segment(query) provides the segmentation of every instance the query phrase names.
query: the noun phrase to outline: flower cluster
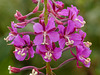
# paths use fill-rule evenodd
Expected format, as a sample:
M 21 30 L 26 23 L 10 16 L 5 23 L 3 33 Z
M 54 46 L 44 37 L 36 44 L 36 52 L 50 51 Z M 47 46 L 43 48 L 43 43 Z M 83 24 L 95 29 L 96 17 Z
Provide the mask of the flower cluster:
M 52 59 L 56 61 L 61 57 L 63 52 L 69 50 L 74 57 L 74 58 L 69 60 L 67 61 L 77 60 L 77 67 L 80 68 L 78 61 L 79 63 L 79 61 L 83 63 L 85 67 L 90 67 L 90 63 L 91 59 L 89 57 L 91 53 L 91 51 L 89 47 L 93 44 L 92 43 L 87 41 L 88 42 L 84 42 L 85 36 L 86 38 L 86 33 L 81 30 L 82 27 L 84 27 L 85 22 L 82 16 L 78 15 L 79 13 L 79 11 L 75 6 L 71 5 L 71 7 L 67 7 L 66 9 L 62 9 L 64 8 L 64 3 L 60 1 L 51 0 L 47 0 L 47 4 L 45 5 L 45 4 L 44 0 L 32 0 L 33 2 L 33 3 L 37 4 L 33 11 L 28 14 L 23 16 L 19 11 L 16 11 L 15 15 L 14 15 L 15 17 L 18 21 L 18 23 L 11 22 L 11 27 L 8 27 L 8 28 L 10 31 L 9 35 L 7 36 L 8 37 L 3 39 L 7 41 L 7 42 L 10 41 L 12 42 L 8 45 L 13 45 L 15 46 L 15 50 L 13 52 L 17 60 L 22 61 L 24 60 L 29 60 L 30 57 L 33 58 L 35 53 L 41 55 L 44 61 L 46 62 L 50 62 Z M 11 74 L 12 72 L 17 73 L 21 71 L 21 70 L 28 69 L 33 69 L 31 74 L 29 75 L 38 75 L 39 73 L 43 74 L 44 73 L 37 71 L 44 68 L 46 68 L 47 67 L 39 68 L 41 69 L 31 66 L 30 68 L 30 66 L 23 68 L 14 68 L 10 66 L 9 69 Z M 44 5 L 44 7 L 43 9 L 40 14 L 39 17 L 34 17 L 28 20 L 27 17 L 38 12 L 40 3 Z M 18 29 L 22 29 L 28 25 L 29 25 L 29 23 L 33 25 L 33 32 L 18 32 Z M 35 38 L 31 40 L 29 35 L 34 35 L 35 37 Z M 73 53 L 72 48 L 75 48 L 76 50 L 76 54 Z M 47 14 L 47 25 L 45 21 L 46 20 L 45 14 L 46 16 Z M 59 47 L 56 47 L 57 41 L 59 45 Z M 36 47 L 36 50 L 33 50 L 33 47 Z M 39 22 L 35 22 L 38 18 Z M 26 56 L 28 56 L 28 58 L 26 59 Z M 60 65 L 60 66 L 65 63 L 65 62 Z M 45 6 L 47 6 L 47 8 L 45 8 Z M 44 13 L 46 12 L 46 14 Z M 51 70 L 53 70 L 52 68 Z M 46 11 L 47 10 L 47 13 Z

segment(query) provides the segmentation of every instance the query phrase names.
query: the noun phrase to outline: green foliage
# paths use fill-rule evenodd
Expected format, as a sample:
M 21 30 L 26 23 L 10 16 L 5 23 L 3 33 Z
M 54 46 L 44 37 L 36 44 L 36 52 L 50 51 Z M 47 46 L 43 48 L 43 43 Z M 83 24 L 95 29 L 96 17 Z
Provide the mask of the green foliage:
M 100 0 L 60 0 L 63 1 L 65 4 L 65 9 L 68 5 L 69 7 L 71 4 L 77 6 L 77 7 L 80 11 L 80 15 L 82 15 L 85 19 L 86 23 L 84 28 L 83 30 L 87 33 L 87 37 L 86 37 L 85 41 L 90 41 L 94 44 L 91 47 L 92 51 L 91 58 L 91 67 L 88 69 L 84 67 L 83 67 L 80 69 L 79 70 L 76 66 L 76 61 L 71 62 L 67 64 L 61 68 L 57 70 L 54 71 L 55 74 L 60 75 L 100 75 L 100 59 L 99 61 L 100 53 L 99 55 L 100 51 Z M 17 20 L 15 20 L 14 15 L 16 11 L 17 10 L 18 10 L 24 15 L 30 12 L 34 9 L 36 5 L 31 2 L 33 1 L 29 0 L 0 0 L 0 75 L 9 75 L 8 68 L 9 64 L 10 65 L 18 67 L 22 67 L 26 65 L 33 65 L 39 67 L 41 67 L 46 64 L 45 63 L 39 55 L 35 55 L 35 57 L 27 61 L 20 62 L 16 60 L 13 54 L 14 49 L 13 46 L 8 46 L 6 42 L 2 39 L 5 37 L 6 37 L 9 32 L 9 29 L 8 31 L 7 26 L 10 26 L 11 21 L 13 21 L 17 22 Z M 70 53 L 71 52 L 65 52 L 63 55 L 57 62 L 53 61 L 52 60 L 51 66 L 54 67 L 58 66 L 60 63 L 69 58 L 72 57 Z M 16 74 L 12 74 L 15 75 L 27 75 L 32 71 L 30 70 L 28 71 L 24 71 L 20 73 Z M 29 27 L 27 26 L 29 28 L 24 28 L 24 31 L 28 31 L 31 30 L 32 32 L 32 25 L 29 25 Z M 45 72 L 45 70 L 41 70 L 44 72 Z M 32 16 L 36 16 L 36 14 Z M 82 63 L 81 65 L 83 66 Z M 41 61 L 41 65 L 40 63 Z

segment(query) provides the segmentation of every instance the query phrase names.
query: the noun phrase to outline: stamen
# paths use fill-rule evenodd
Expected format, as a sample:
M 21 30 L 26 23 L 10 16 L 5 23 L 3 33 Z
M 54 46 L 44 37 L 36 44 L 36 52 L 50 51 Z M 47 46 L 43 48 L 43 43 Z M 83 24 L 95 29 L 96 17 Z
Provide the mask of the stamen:
M 45 57 L 43 58 L 50 60 L 52 56 L 53 55 L 49 52 L 47 52 L 46 54 L 45 52 Z
M 12 74 L 11 70 L 11 66 L 8 66 L 9 74 Z
M 82 25 L 81 27 L 84 27 L 84 24 L 87 22 L 83 21 L 83 22 L 77 18 L 75 20 L 80 22 Z
M 84 42 L 84 45 L 87 47 L 89 47 L 93 44 L 91 42 L 87 41 L 88 42 Z
M 87 64 L 92 60 L 89 58 L 85 59 L 85 62 L 83 63 Z
M 36 72 L 34 68 L 32 71 L 33 72 L 29 74 L 32 75 L 37 75 L 38 74 L 37 70 Z
M 7 41 L 6 42 L 10 41 L 10 39 L 9 38 L 14 36 L 15 35 L 11 34 L 9 35 L 5 38 L 3 39 Z
M 18 50 L 17 54 L 23 56 L 21 57 L 25 56 L 25 53 L 23 53 L 25 49 L 23 49 L 19 51 Z

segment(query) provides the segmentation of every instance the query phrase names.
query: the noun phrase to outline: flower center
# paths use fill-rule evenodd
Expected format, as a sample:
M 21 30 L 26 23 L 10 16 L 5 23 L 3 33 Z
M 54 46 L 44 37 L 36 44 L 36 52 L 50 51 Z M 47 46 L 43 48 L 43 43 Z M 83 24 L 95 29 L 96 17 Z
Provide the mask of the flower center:
M 72 40 L 70 40 L 68 36 L 65 36 L 65 38 L 69 41 L 64 44 L 68 45 L 66 46 L 71 45 L 75 42 Z
M 38 74 L 37 70 L 36 72 L 34 68 L 32 71 L 33 72 L 29 74 L 32 75 L 37 75 Z
M 84 24 L 87 22 L 83 21 L 83 22 L 77 18 L 75 18 L 75 20 L 80 22 L 82 25 L 81 27 L 84 27 Z
M 49 51 L 45 53 L 45 57 L 43 58 L 50 60 L 52 56 L 51 51 L 50 53 Z
M 20 49 L 19 48 L 14 50 L 17 51 L 18 51 L 17 54 L 23 56 L 21 57 L 25 56 L 24 50 L 25 52 L 26 48 Z M 19 49 L 19 51 L 17 50 Z

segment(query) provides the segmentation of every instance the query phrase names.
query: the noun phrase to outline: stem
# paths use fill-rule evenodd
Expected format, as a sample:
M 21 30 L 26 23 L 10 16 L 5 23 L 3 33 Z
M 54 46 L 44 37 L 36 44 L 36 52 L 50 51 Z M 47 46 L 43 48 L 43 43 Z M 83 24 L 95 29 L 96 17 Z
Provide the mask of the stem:
M 75 47 L 76 46 L 71 46 L 73 47 L 67 47 L 63 49 L 62 48 L 62 52 L 64 52 L 71 49 Z
M 75 57 L 73 58 L 69 58 L 71 59 L 66 60 L 57 67 L 56 68 L 52 68 L 52 70 L 56 70 L 56 69 L 60 68 L 67 63 L 76 59 Z
M 48 16 L 47 5 L 47 0 L 44 0 L 45 11 L 44 14 L 45 20 L 44 18 L 45 23 L 45 27 L 47 25 L 48 21 Z
M 48 21 L 48 15 L 47 4 L 47 0 L 44 0 L 44 4 L 45 8 L 44 17 L 45 27 L 47 25 Z M 46 75 L 51 75 L 51 71 L 50 62 L 46 62 Z
M 45 68 L 46 68 L 46 66 L 39 68 L 32 66 L 28 66 L 20 68 L 21 71 L 31 69 L 37 68 L 35 69 L 41 70 Z
M 51 75 L 51 71 L 50 62 L 46 62 L 46 75 Z

